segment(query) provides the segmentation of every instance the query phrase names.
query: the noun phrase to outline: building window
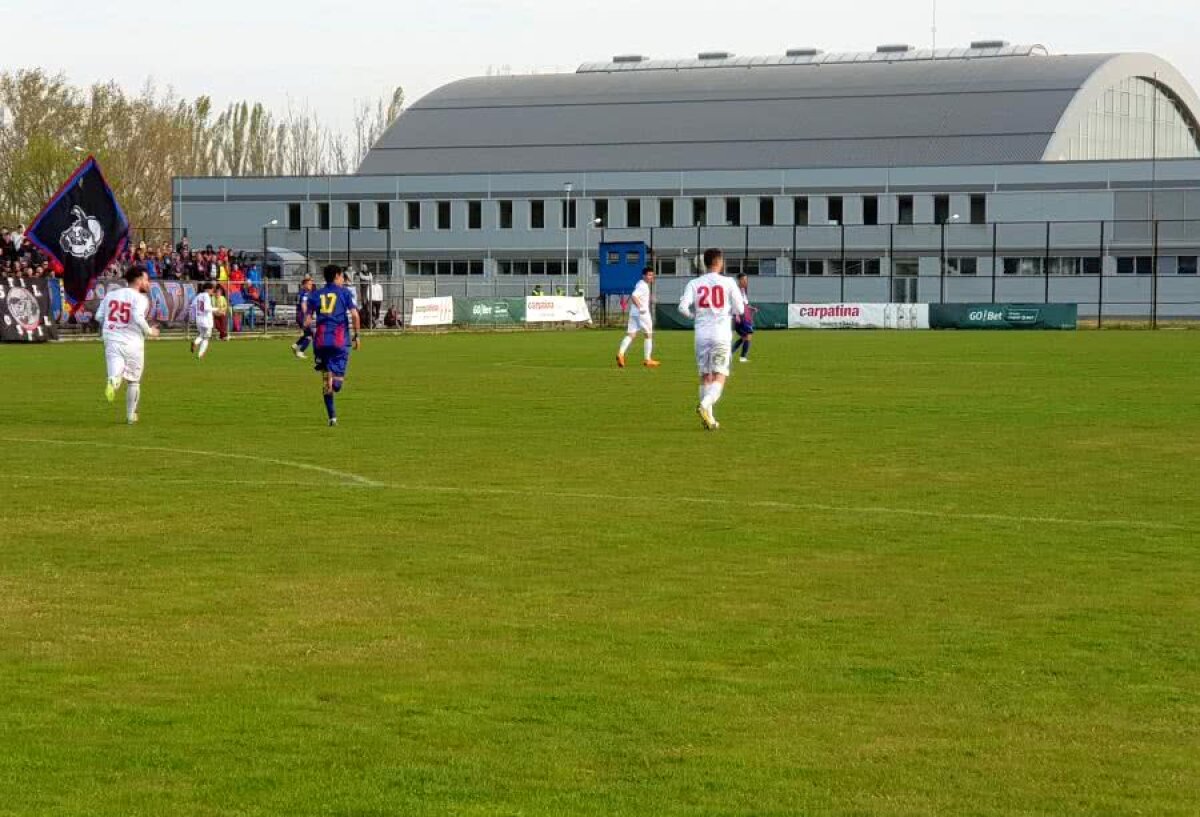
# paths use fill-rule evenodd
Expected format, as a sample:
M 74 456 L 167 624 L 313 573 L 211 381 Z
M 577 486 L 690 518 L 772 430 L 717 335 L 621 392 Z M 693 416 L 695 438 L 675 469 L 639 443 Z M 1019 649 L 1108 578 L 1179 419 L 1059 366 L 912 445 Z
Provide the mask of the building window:
M 977 275 L 978 265 L 978 260 L 974 257 L 951 257 L 946 259 L 946 269 L 945 271 L 947 275 L 965 275 L 972 276 Z
M 357 230 L 361 229 L 361 205 L 358 203 L 347 203 L 346 208 L 346 225 L 349 230 Z
M 513 228 L 513 218 L 514 206 L 512 200 L 501 200 L 499 203 L 499 228 L 506 230 Z
M 659 225 L 662 227 L 675 227 L 674 208 L 674 200 L 667 198 L 659 199 Z
M 542 200 L 533 200 L 530 204 L 530 223 L 531 229 L 545 229 L 545 202 Z
M 793 274 L 797 275 L 816 276 L 820 276 L 824 274 L 825 261 L 823 259 L 801 258 L 797 258 L 793 265 Z
M 317 221 L 318 229 L 323 230 L 330 230 L 330 208 L 328 203 L 317 203 Z
M 1127 274 L 1147 275 L 1151 274 L 1153 260 L 1152 256 L 1140 256 L 1134 257 L 1124 256 L 1117 258 L 1117 270 L 1118 274 L 1129 275 Z
M 482 227 L 482 202 L 477 200 L 468 201 L 468 230 L 480 230 Z
M 416 201 L 406 202 L 406 228 L 409 230 L 421 230 L 421 203 Z
M 970 196 L 970 224 L 985 224 L 987 221 L 987 199 L 985 195 L 981 194 L 974 194 Z
M 673 276 L 678 274 L 678 268 L 677 259 L 673 258 L 660 258 L 655 261 L 656 270 L 656 274 L 660 276 Z
M 741 203 L 740 198 L 730 197 L 725 199 L 726 223 L 730 226 L 741 226 Z
M 568 229 L 574 229 L 577 225 L 577 210 L 578 200 L 574 199 L 562 201 L 559 214 L 560 216 L 559 223 L 561 228 Z
M 950 197 L 944 194 L 934 195 L 934 224 L 946 224 L 950 219 Z
M 763 226 L 775 226 L 775 201 L 773 197 L 760 197 L 759 202 L 759 224 Z
M 863 200 L 863 223 L 867 225 L 877 225 L 879 222 L 879 201 L 877 196 L 866 196 Z
M 827 220 L 832 223 L 839 224 L 843 223 L 843 199 L 839 196 L 830 196 L 827 201 Z
M 707 226 L 707 200 L 703 198 L 694 198 L 692 201 L 692 225 Z
M 912 195 L 902 195 L 898 197 L 898 214 L 897 223 L 904 225 L 910 225 L 914 223 L 914 199 Z
M 641 199 L 628 199 L 626 202 L 626 227 L 639 228 L 642 226 L 641 210 Z
M 809 226 L 809 202 L 808 197 L 804 196 L 794 198 L 794 224 L 801 226 Z
M 1043 258 L 1039 257 L 1007 257 L 1003 259 L 1003 271 L 1005 275 L 1039 276 L 1043 274 Z
M 1178 260 L 1177 274 L 1182 275 L 1197 275 L 1198 261 L 1198 257 L 1194 255 L 1189 256 L 1180 256 Z
M 437 213 L 436 230 L 451 230 L 451 202 L 447 201 L 437 201 Z
M 293 231 L 298 231 L 302 229 L 301 221 L 302 215 L 301 205 L 297 203 L 292 203 L 288 205 L 287 225 L 288 230 Z
M 607 226 L 609 221 L 609 201 L 606 199 L 597 199 L 594 203 L 594 218 L 600 222 L 598 226 Z
M 379 230 L 390 230 L 391 224 L 390 214 L 391 210 L 390 204 L 386 202 L 379 202 L 376 206 L 376 228 Z

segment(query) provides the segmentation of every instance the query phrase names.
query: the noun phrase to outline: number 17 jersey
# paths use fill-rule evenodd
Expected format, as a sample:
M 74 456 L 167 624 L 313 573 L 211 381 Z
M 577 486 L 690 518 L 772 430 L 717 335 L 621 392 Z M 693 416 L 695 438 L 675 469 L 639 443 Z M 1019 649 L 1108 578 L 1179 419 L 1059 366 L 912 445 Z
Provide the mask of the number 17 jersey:
M 354 292 L 348 288 L 330 284 L 310 294 L 308 310 L 315 313 L 314 346 L 320 348 L 348 349 L 351 341 L 350 326 L 350 313 L 358 309 Z
M 710 272 L 689 282 L 680 301 L 680 308 L 690 310 L 694 315 L 696 337 L 731 343 L 733 334 L 731 317 L 735 315 L 740 316 L 744 313 L 746 304 L 740 289 L 732 279 Z

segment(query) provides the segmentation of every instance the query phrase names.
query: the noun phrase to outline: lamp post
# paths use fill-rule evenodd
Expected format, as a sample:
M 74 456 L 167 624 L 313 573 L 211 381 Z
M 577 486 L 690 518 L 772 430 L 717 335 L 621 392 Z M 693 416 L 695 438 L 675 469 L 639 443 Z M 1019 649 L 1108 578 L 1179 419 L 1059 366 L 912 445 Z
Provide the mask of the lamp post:
M 588 254 L 590 251 L 590 232 L 594 229 L 600 229 L 603 234 L 604 224 L 603 218 L 595 218 L 588 222 L 585 234 L 585 246 L 581 255 L 580 280 L 583 280 L 582 271 L 586 265 L 589 272 L 589 278 L 591 272 L 590 261 Z
M 565 238 L 564 275 L 564 293 L 569 291 L 570 238 L 571 228 L 571 197 L 573 190 L 573 183 L 568 181 L 564 183 L 565 203 L 563 215 Z

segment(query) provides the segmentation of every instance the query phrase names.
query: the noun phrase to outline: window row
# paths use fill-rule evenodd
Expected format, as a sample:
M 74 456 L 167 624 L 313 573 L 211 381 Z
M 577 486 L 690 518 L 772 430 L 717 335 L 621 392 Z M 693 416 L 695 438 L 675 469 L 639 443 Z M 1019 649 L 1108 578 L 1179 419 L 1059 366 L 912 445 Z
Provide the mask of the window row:
M 946 193 L 928 197 L 932 206 L 918 221 L 918 196 L 895 195 L 895 208 L 888 218 L 881 210 L 881 196 L 869 195 L 851 197 L 831 196 L 758 197 L 756 219 L 747 218 L 742 197 L 675 199 L 657 198 L 657 218 L 650 221 L 641 198 L 590 199 L 592 217 L 586 227 L 671 228 L 732 226 L 797 226 L 908 224 L 924 223 L 945 224 L 959 223 L 982 224 L 987 223 L 987 195 L 969 194 L 964 213 L 952 212 L 952 197 Z M 494 200 L 494 228 L 502 230 L 518 229 L 579 228 L 581 199 Z M 480 230 L 484 228 L 484 200 L 467 200 L 464 208 L 455 208 L 452 200 L 436 200 L 427 209 L 421 201 L 403 201 L 403 228 L 410 231 L 459 229 Z M 364 229 L 363 204 L 355 202 L 344 203 L 344 228 L 351 230 Z M 314 205 L 313 226 L 322 231 L 331 229 L 331 203 L 319 202 Z M 376 203 L 374 229 L 392 229 L 392 203 L 380 202 Z M 287 230 L 298 231 L 304 228 L 302 204 L 290 203 L 287 210 Z M 612 220 L 615 206 L 621 208 L 621 219 Z M 520 225 L 517 217 L 518 207 L 521 212 Z

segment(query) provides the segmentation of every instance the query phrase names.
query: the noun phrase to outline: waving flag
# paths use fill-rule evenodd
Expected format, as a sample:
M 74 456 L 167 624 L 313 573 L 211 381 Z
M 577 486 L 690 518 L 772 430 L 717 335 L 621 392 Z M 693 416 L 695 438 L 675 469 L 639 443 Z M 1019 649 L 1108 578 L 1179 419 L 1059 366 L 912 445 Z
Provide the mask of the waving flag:
M 89 156 L 50 200 L 27 231 L 27 236 L 41 251 L 54 259 L 62 270 L 64 290 L 68 300 L 74 305 L 85 300 L 90 287 L 122 251 L 128 239 L 129 224 L 94 157 Z

